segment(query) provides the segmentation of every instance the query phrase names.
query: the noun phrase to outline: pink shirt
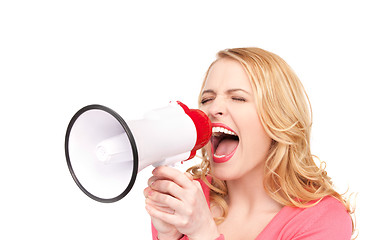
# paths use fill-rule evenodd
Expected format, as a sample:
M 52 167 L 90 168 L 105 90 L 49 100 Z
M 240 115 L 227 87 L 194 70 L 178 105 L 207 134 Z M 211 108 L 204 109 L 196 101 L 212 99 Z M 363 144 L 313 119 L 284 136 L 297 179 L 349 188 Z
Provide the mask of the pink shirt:
M 319 240 L 324 239 L 328 240 L 332 239 L 339 240 L 350 240 L 352 232 L 352 221 L 343 204 L 333 197 L 328 196 L 321 200 L 319 203 L 312 207 L 306 208 L 298 208 L 286 206 L 281 209 L 278 213 L 258 236 L 255 240 Z M 208 204 L 210 205 L 209 201 L 210 189 L 203 181 L 200 181 L 204 193 Z M 157 233 L 156 228 L 152 227 L 153 240 L 157 240 Z M 185 235 L 182 240 L 188 239 Z

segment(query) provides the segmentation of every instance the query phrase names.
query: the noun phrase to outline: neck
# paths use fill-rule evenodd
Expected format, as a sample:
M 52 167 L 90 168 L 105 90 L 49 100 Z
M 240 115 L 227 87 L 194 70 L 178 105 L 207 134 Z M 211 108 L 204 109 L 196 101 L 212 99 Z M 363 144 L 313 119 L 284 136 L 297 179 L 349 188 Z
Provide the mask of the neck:
M 238 209 L 238 211 L 243 211 L 247 214 L 252 214 L 256 212 L 276 212 L 281 209 L 281 205 L 275 201 L 268 195 L 264 189 L 263 182 L 264 172 L 263 167 L 258 167 L 260 168 L 255 169 L 247 174 L 237 179 L 233 180 L 228 180 L 227 183 L 228 191 L 229 195 L 228 200 L 230 209 Z

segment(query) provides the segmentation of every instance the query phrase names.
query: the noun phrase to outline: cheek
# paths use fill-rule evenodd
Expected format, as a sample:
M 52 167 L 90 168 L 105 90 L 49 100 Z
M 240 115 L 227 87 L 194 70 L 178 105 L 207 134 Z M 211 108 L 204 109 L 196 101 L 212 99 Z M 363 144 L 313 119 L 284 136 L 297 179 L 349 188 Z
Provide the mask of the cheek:
M 260 160 L 265 159 L 267 156 L 268 151 L 269 151 L 272 140 L 267 134 L 264 129 L 258 117 L 259 116 L 256 116 L 252 118 L 249 118 L 249 120 L 245 125 L 242 138 L 243 142 L 243 146 L 245 147 L 249 157 L 256 158 Z

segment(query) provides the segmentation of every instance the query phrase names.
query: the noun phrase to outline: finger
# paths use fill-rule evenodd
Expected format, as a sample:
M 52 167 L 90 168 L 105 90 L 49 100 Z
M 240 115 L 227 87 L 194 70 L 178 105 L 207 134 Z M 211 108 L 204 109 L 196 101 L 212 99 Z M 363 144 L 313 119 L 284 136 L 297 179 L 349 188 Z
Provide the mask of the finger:
M 157 181 L 158 180 L 167 180 L 165 179 L 169 180 L 167 178 L 159 176 L 151 176 L 148 180 L 147 184 L 149 185 L 147 186 L 151 186 L 153 182 Z
M 159 211 L 166 212 L 164 213 L 174 214 L 175 210 L 174 210 L 171 208 L 167 206 L 159 204 L 156 202 L 155 202 L 148 198 L 148 199 L 145 200 L 146 205 L 149 205 L 154 208 L 158 210 Z
M 183 188 L 178 185 L 174 182 L 170 180 L 157 180 L 151 184 L 150 188 L 153 190 L 166 194 L 168 194 L 174 197 L 179 199 L 182 197 L 184 190 Z
M 152 186 L 150 185 L 157 180 L 167 180 L 165 179 L 169 180 L 169 179 L 162 176 L 163 177 L 159 176 L 151 176 L 148 180 L 147 182 L 148 186 Z M 192 180 L 192 175 L 191 178 L 189 176 L 188 178 Z
M 156 218 L 164 222 L 172 225 L 178 221 L 178 216 L 176 216 L 176 212 L 168 213 L 161 211 L 149 204 L 145 204 L 147 205 L 145 207 L 148 213 L 151 217 Z
M 158 201 L 159 202 L 154 201 L 155 197 L 154 199 L 153 197 L 155 190 L 154 190 L 149 187 L 148 186 L 145 190 L 144 188 L 144 195 L 146 199 L 145 200 L 149 199 L 150 198 L 151 198 L 151 202 L 155 203 L 156 206 L 165 207 L 167 207 L 167 205 Z
M 174 188 L 179 191 L 181 189 L 177 188 L 177 185 L 170 180 L 173 184 L 168 183 L 163 181 L 161 185 L 159 180 L 169 180 L 165 178 L 161 178 L 154 176 L 153 176 L 148 179 L 148 187 L 145 188 L 143 192 L 146 199 L 148 196 L 149 192 L 153 189 L 160 191 L 164 193 L 166 193 L 171 194 L 175 196 L 179 195 L 177 194 L 173 191 L 169 191 L 169 189 L 173 189 Z M 194 178 L 188 172 L 187 177 L 190 179 L 188 180 L 192 180 Z M 153 183 L 156 183 L 155 187 L 154 185 L 153 187 Z M 172 185 L 172 187 L 170 186 L 168 185 Z
M 169 167 L 165 166 L 162 166 L 158 167 L 153 170 L 153 176 L 160 178 L 168 179 L 171 180 L 177 184 L 181 187 L 186 188 L 191 187 L 191 184 L 192 182 L 187 175 L 180 171 L 176 169 Z
M 151 191 L 154 191 L 150 188 L 152 187 L 146 187 L 143 191 L 143 193 L 146 199 L 148 197 Z
M 162 193 L 154 190 L 149 194 L 147 199 L 151 200 L 152 202 L 158 206 L 165 207 L 169 207 L 169 208 L 177 210 L 184 206 L 183 205 L 182 201 L 171 195 Z

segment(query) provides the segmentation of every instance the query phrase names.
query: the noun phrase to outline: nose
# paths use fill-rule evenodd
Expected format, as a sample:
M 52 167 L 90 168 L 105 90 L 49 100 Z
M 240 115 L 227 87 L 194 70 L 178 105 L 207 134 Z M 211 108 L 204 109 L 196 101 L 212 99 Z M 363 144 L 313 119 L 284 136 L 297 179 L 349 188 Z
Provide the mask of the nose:
M 227 109 L 224 101 L 223 101 L 219 98 L 217 98 L 212 101 L 212 102 L 208 104 L 206 111 L 208 113 L 208 117 L 212 120 L 213 119 L 217 119 L 223 117 L 227 114 Z

